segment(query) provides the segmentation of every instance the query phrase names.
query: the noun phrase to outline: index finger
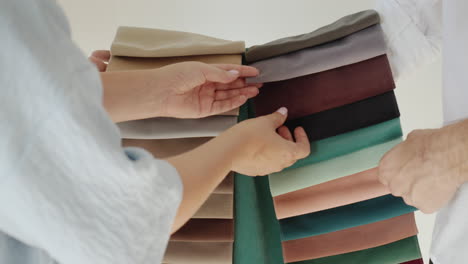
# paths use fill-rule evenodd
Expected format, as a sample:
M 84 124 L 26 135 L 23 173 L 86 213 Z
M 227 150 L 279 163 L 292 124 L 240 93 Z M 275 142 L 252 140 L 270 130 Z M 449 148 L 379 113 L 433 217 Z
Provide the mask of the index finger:
M 294 131 L 294 135 L 296 140 L 296 159 L 302 159 L 310 155 L 310 143 L 307 135 L 305 131 L 302 127 L 296 127 Z
M 214 64 L 214 66 L 227 71 L 230 70 L 237 70 L 239 73 L 239 77 L 243 78 L 244 77 L 254 77 L 258 75 L 260 73 L 259 72 L 256 68 L 249 66 L 233 64 Z
M 110 60 L 111 54 L 109 50 L 96 50 L 90 55 L 92 56 L 102 60 L 103 61 L 108 62 Z

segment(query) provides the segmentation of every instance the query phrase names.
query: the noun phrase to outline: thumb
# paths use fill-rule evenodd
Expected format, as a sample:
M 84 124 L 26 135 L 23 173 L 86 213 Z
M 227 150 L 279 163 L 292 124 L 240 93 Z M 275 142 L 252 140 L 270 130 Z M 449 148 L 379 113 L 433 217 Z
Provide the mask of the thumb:
M 210 65 L 206 65 L 202 70 L 205 77 L 207 81 L 213 82 L 224 83 L 229 83 L 236 80 L 238 78 L 239 78 L 240 74 L 238 70 L 226 70 Z
M 275 128 L 278 128 L 283 125 L 286 120 L 287 116 L 287 108 L 283 107 L 281 107 L 275 112 L 269 115 L 265 116 L 265 118 L 267 118 Z

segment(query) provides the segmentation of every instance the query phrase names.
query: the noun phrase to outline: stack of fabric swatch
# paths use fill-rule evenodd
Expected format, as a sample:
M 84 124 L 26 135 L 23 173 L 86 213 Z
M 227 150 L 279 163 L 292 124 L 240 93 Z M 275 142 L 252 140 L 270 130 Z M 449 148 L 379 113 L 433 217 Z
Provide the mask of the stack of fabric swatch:
M 417 237 L 417 230 L 414 217 L 415 208 L 405 204 L 401 198 L 389 195 L 389 190 L 378 181 L 376 166 L 383 155 L 402 140 L 399 112 L 394 92 L 395 86 L 386 53 L 386 47 L 379 17 L 375 11 L 369 10 L 345 17 L 329 25 L 307 34 L 280 39 L 269 43 L 249 48 L 245 55 L 246 63 L 260 69 L 261 75 L 248 79 L 248 83 L 265 83 L 260 93 L 254 100 L 252 107 L 257 116 L 268 114 L 283 106 L 289 108 L 288 119 L 285 124 L 291 130 L 298 126 L 303 126 L 311 142 L 311 155 L 283 171 L 269 176 L 269 185 L 279 226 L 284 263 L 319 264 L 363 263 L 374 264 L 422 263 Z
M 130 27 L 119 27 L 111 48 L 112 57 L 107 68 L 108 71 L 138 70 L 159 68 L 174 63 L 186 61 L 197 61 L 207 63 L 223 63 L 241 64 L 245 45 L 243 41 L 229 41 L 191 33 Z M 216 189 L 188 223 L 177 232 L 171 236 L 163 262 L 169 264 L 215 264 L 232 263 L 233 255 L 234 229 L 234 176 L 231 172 Z M 190 150 L 204 143 L 233 125 L 237 122 L 239 110 L 234 110 L 220 115 L 197 119 L 155 118 L 118 123 L 123 139 L 123 145 L 141 147 L 149 151 L 157 158 L 166 158 L 177 155 Z

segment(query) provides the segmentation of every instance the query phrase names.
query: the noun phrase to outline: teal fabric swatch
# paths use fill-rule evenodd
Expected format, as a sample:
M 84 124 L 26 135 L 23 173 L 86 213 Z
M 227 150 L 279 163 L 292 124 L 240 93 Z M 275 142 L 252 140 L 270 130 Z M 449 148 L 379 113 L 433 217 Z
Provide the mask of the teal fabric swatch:
M 387 142 L 367 148 L 345 155 L 303 167 L 298 168 L 271 174 L 269 177 L 271 191 L 273 196 L 276 196 L 308 187 L 339 178 L 360 172 L 377 166 L 384 154 L 402 141 L 401 137 Z
M 298 262 L 294 262 L 294 264 L 396 264 L 421 258 L 421 253 L 417 236 L 413 236 L 396 242 L 381 246 L 364 250 L 344 254 L 321 258 L 317 259 Z
M 337 231 L 358 226 L 364 225 L 384 220 L 412 212 L 418 210 L 411 206 L 406 205 L 402 198 L 390 195 L 386 195 L 380 197 L 348 205 L 294 217 L 287 218 L 280 220 L 281 234 L 282 241 L 294 240 Z
M 314 142 L 311 142 L 311 154 L 307 157 L 298 161 L 291 166 L 283 170 L 284 171 L 309 165 L 351 153 L 359 150 L 390 141 L 397 138 L 402 137 L 402 131 L 399 117 L 395 119 L 391 120 L 367 127 Z
M 283 260 L 281 244 L 279 223 L 275 215 L 272 198 L 269 190 L 268 177 L 250 177 L 236 173 L 234 194 L 235 200 L 235 234 L 233 264 L 240 264 L 250 263 L 261 264 L 284 264 Z M 240 108 L 239 122 L 255 115 L 249 114 L 248 103 Z

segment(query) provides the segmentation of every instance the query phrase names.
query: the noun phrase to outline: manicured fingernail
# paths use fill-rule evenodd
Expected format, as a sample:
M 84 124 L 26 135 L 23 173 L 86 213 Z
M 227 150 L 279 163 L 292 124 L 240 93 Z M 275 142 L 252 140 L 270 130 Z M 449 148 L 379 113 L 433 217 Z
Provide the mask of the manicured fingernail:
M 228 72 L 233 75 L 238 76 L 239 75 L 239 71 L 235 70 L 229 70 Z
M 278 109 L 277 112 L 281 113 L 283 115 L 287 115 L 287 113 L 288 111 L 286 107 L 282 107 Z

